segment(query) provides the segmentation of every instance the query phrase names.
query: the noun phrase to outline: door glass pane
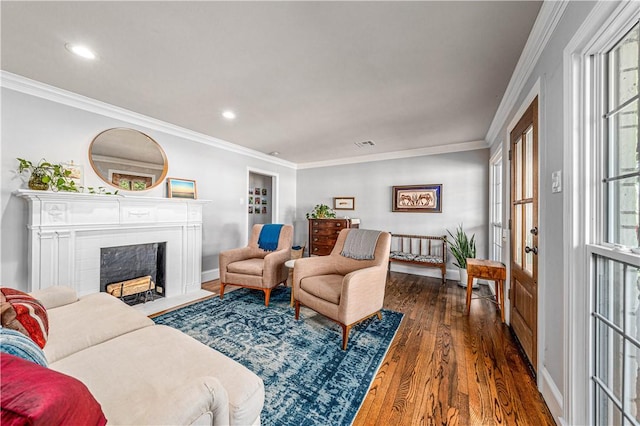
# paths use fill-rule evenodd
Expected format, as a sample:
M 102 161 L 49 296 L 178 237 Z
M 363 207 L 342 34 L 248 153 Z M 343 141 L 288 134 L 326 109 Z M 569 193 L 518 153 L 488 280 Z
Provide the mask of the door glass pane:
M 526 130 L 524 139 L 525 143 L 525 159 L 524 157 L 525 185 L 524 198 L 533 198 L 533 125 Z
M 605 184 L 606 196 L 605 195 L 606 205 L 607 223 L 608 227 L 605 241 L 610 243 L 623 245 L 629 247 L 640 247 L 640 176 L 634 176 L 628 178 L 610 181 Z
M 625 359 L 626 363 L 625 368 L 626 375 L 625 380 L 625 399 L 624 404 L 625 412 L 639 422 L 640 422 L 640 398 L 637 397 L 640 389 L 640 348 L 628 341 L 626 343 Z
M 597 350 L 595 356 L 595 374 L 609 390 L 618 400 L 622 399 L 623 356 L 623 350 L 624 340 L 622 336 L 600 319 L 596 319 L 596 325 L 595 329 Z
M 525 239 L 525 246 L 532 248 L 534 247 L 533 240 L 533 235 L 529 232 L 533 227 L 533 203 L 528 203 L 524 205 L 525 211 L 525 223 L 524 227 Z M 533 258 L 534 254 L 530 252 L 525 254 L 524 263 L 524 268 L 529 274 L 533 275 Z
M 522 239 L 522 205 L 515 205 L 515 221 L 514 238 L 515 242 L 514 251 L 515 249 L 514 257 L 514 261 L 518 266 L 522 266 L 522 254 L 523 250 Z
M 522 138 L 519 138 L 515 145 L 515 152 L 513 156 L 513 160 L 515 165 L 515 200 L 522 200 Z
M 612 110 L 638 94 L 638 48 L 639 27 L 637 24 L 616 46 L 609 54 L 609 109 Z

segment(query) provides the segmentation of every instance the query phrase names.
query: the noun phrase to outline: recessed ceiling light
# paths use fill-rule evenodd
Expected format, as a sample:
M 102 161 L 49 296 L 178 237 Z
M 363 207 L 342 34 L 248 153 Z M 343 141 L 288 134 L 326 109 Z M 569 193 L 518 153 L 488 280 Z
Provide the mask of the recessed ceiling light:
M 68 42 L 65 46 L 67 50 L 71 52 L 80 57 L 91 60 L 96 59 L 96 54 L 86 46 L 69 43 Z
M 228 120 L 232 120 L 236 118 L 236 114 L 234 112 L 230 110 L 227 110 L 222 113 L 222 115 L 223 117 Z

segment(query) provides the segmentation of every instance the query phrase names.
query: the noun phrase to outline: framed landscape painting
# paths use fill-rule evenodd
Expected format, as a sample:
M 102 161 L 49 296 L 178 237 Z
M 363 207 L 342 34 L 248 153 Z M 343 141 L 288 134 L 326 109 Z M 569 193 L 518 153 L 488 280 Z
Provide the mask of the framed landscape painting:
M 167 181 L 168 188 L 167 192 L 169 198 L 173 198 L 196 199 L 197 197 L 196 186 L 196 182 L 193 180 L 172 178 L 168 178 Z
M 425 185 L 393 186 L 393 199 L 392 212 L 415 212 L 438 213 L 442 213 L 442 184 L 429 184 Z

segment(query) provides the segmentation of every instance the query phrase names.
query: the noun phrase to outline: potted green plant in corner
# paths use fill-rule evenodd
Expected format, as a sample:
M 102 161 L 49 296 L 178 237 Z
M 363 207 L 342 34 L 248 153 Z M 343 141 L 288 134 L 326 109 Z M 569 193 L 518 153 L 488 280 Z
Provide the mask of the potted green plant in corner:
M 327 205 L 323 204 L 319 204 L 314 207 L 311 213 L 307 213 L 306 216 L 307 219 L 314 219 L 335 218 L 337 214 Z
M 460 280 L 459 285 L 463 287 L 467 287 L 467 281 L 468 277 L 466 267 L 467 265 L 466 258 L 475 258 L 476 256 L 475 234 L 469 238 L 463 229 L 463 225 L 459 225 L 456 229 L 455 235 L 451 233 L 451 231 L 447 230 L 452 239 L 447 238 L 447 242 L 452 253 L 457 262 L 453 264 L 459 268 L 460 276 Z M 477 281 L 474 281 L 473 288 L 477 287 Z
M 71 171 L 58 164 L 49 163 L 43 158 L 39 163 L 35 164 L 28 160 L 17 158 L 19 162 L 18 172 L 22 173 L 28 169 L 29 173 L 28 188 L 35 190 L 46 190 L 50 188 L 54 191 L 62 191 L 79 192 L 74 182 L 70 177 Z

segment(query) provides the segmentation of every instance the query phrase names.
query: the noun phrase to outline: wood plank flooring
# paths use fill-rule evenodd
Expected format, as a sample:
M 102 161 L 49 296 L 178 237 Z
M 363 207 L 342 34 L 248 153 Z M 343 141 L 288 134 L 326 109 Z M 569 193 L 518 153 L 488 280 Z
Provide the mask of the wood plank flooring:
M 499 313 L 491 301 L 480 299 L 472 301 L 471 313 L 468 317 L 464 312 L 465 290 L 449 280 L 444 286 L 439 279 L 400 273 L 390 272 L 386 291 L 384 308 L 405 313 L 401 326 L 353 424 L 357 426 L 366 425 L 555 425 L 554 421 L 529 371 L 507 326 L 501 324 Z M 220 284 L 215 281 L 203 284 L 203 288 L 215 292 Z M 488 294 L 487 286 L 481 286 L 480 293 Z

